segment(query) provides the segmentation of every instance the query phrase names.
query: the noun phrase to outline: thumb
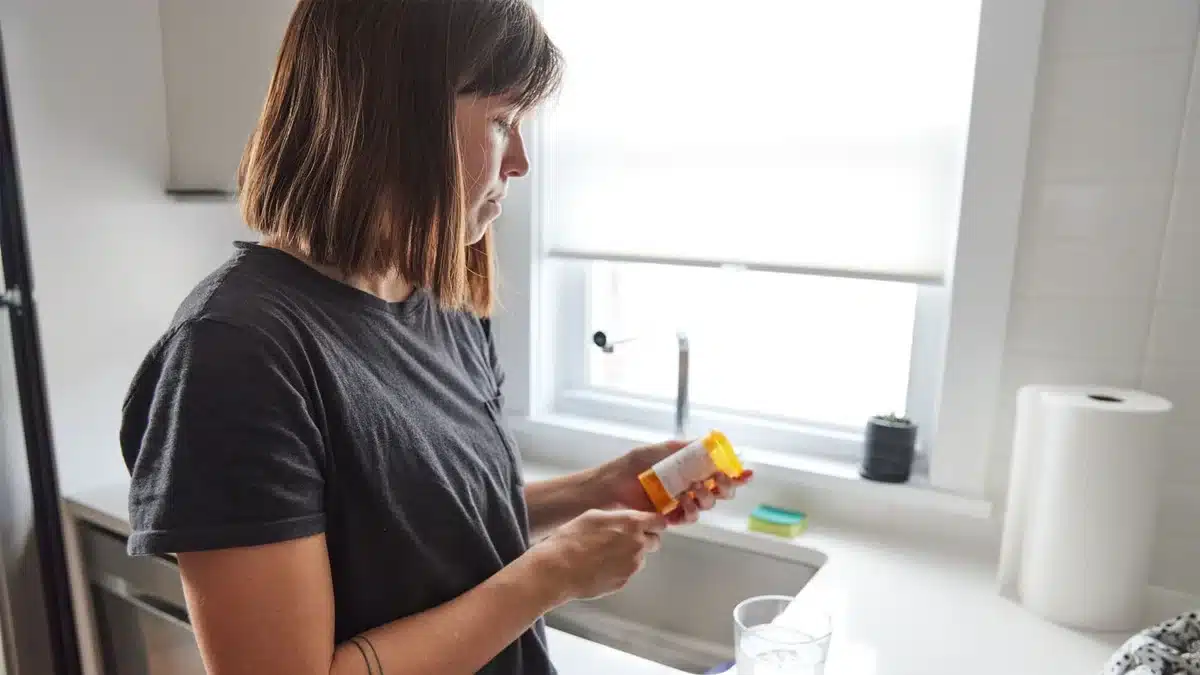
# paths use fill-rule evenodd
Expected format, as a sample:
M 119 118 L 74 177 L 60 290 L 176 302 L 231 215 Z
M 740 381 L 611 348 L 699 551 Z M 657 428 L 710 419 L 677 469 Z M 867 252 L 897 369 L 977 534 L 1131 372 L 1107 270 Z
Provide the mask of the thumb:
M 639 530 L 643 532 L 657 532 L 665 530 L 668 524 L 666 517 L 654 512 L 636 511 L 630 511 L 628 516 L 632 524 Z
M 674 452 L 686 447 L 690 441 L 677 439 L 671 439 L 658 444 L 664 449 Z
M 654 463 L 671 455 L 685 447 L 689 441 L 683 440 L 669 440 L 654 444 L 641 447 L 636 452 L 640 452 L 650 463 Z

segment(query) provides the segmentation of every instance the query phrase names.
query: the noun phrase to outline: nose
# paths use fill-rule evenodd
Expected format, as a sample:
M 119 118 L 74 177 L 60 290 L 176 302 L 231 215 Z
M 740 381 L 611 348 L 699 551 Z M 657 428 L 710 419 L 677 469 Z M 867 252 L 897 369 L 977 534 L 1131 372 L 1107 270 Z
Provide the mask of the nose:
M 501 175 L 506 178 L 518 178 L 526 175 L 530 167 L 522 134 L 519 127 L 511 134 L 501 165 Z

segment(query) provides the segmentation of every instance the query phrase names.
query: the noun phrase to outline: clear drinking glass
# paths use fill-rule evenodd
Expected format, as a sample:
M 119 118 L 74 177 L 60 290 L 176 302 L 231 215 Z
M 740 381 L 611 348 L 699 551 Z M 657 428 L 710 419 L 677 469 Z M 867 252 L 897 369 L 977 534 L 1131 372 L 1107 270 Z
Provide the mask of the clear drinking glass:
M 831 636 L 831 624 L 828 614 L 808 608 L 797 607 L 783 615 L 795 598 L 789 596 L 760 596 L 745 600 L 736 606 L 733 613 L 735 635 L 737 675 L 822 675 Z

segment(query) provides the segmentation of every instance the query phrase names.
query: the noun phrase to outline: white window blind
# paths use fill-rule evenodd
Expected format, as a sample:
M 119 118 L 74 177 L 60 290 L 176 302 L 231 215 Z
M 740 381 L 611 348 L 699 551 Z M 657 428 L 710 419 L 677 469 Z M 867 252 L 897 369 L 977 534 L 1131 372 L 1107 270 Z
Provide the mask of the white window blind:
M 546 112 L 541 160 L 546 168 L 544 254 L 557 257 L 712 266 L 733 265 L 765 270 L 936 283 L 943 281 L 957 221 L 978 32 L 979 0 L 607 0 L 597 3 L 574 0 L 542 0 L 542 16 L 568 62 L 563 92 Z

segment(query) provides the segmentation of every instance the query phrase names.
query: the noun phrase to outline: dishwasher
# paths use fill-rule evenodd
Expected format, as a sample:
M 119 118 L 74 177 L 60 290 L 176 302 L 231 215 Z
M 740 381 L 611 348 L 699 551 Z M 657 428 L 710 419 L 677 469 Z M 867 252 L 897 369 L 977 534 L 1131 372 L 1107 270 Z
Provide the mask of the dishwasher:
M 94 609 L 95 623 L 106 675 L 205 675 L 206 671 L 190 625 L 177 565 L 171 558 L 163 556 L 129 556 L 126 552 L 126 537 L 91 525 L 82 526 L 80 535 Z

